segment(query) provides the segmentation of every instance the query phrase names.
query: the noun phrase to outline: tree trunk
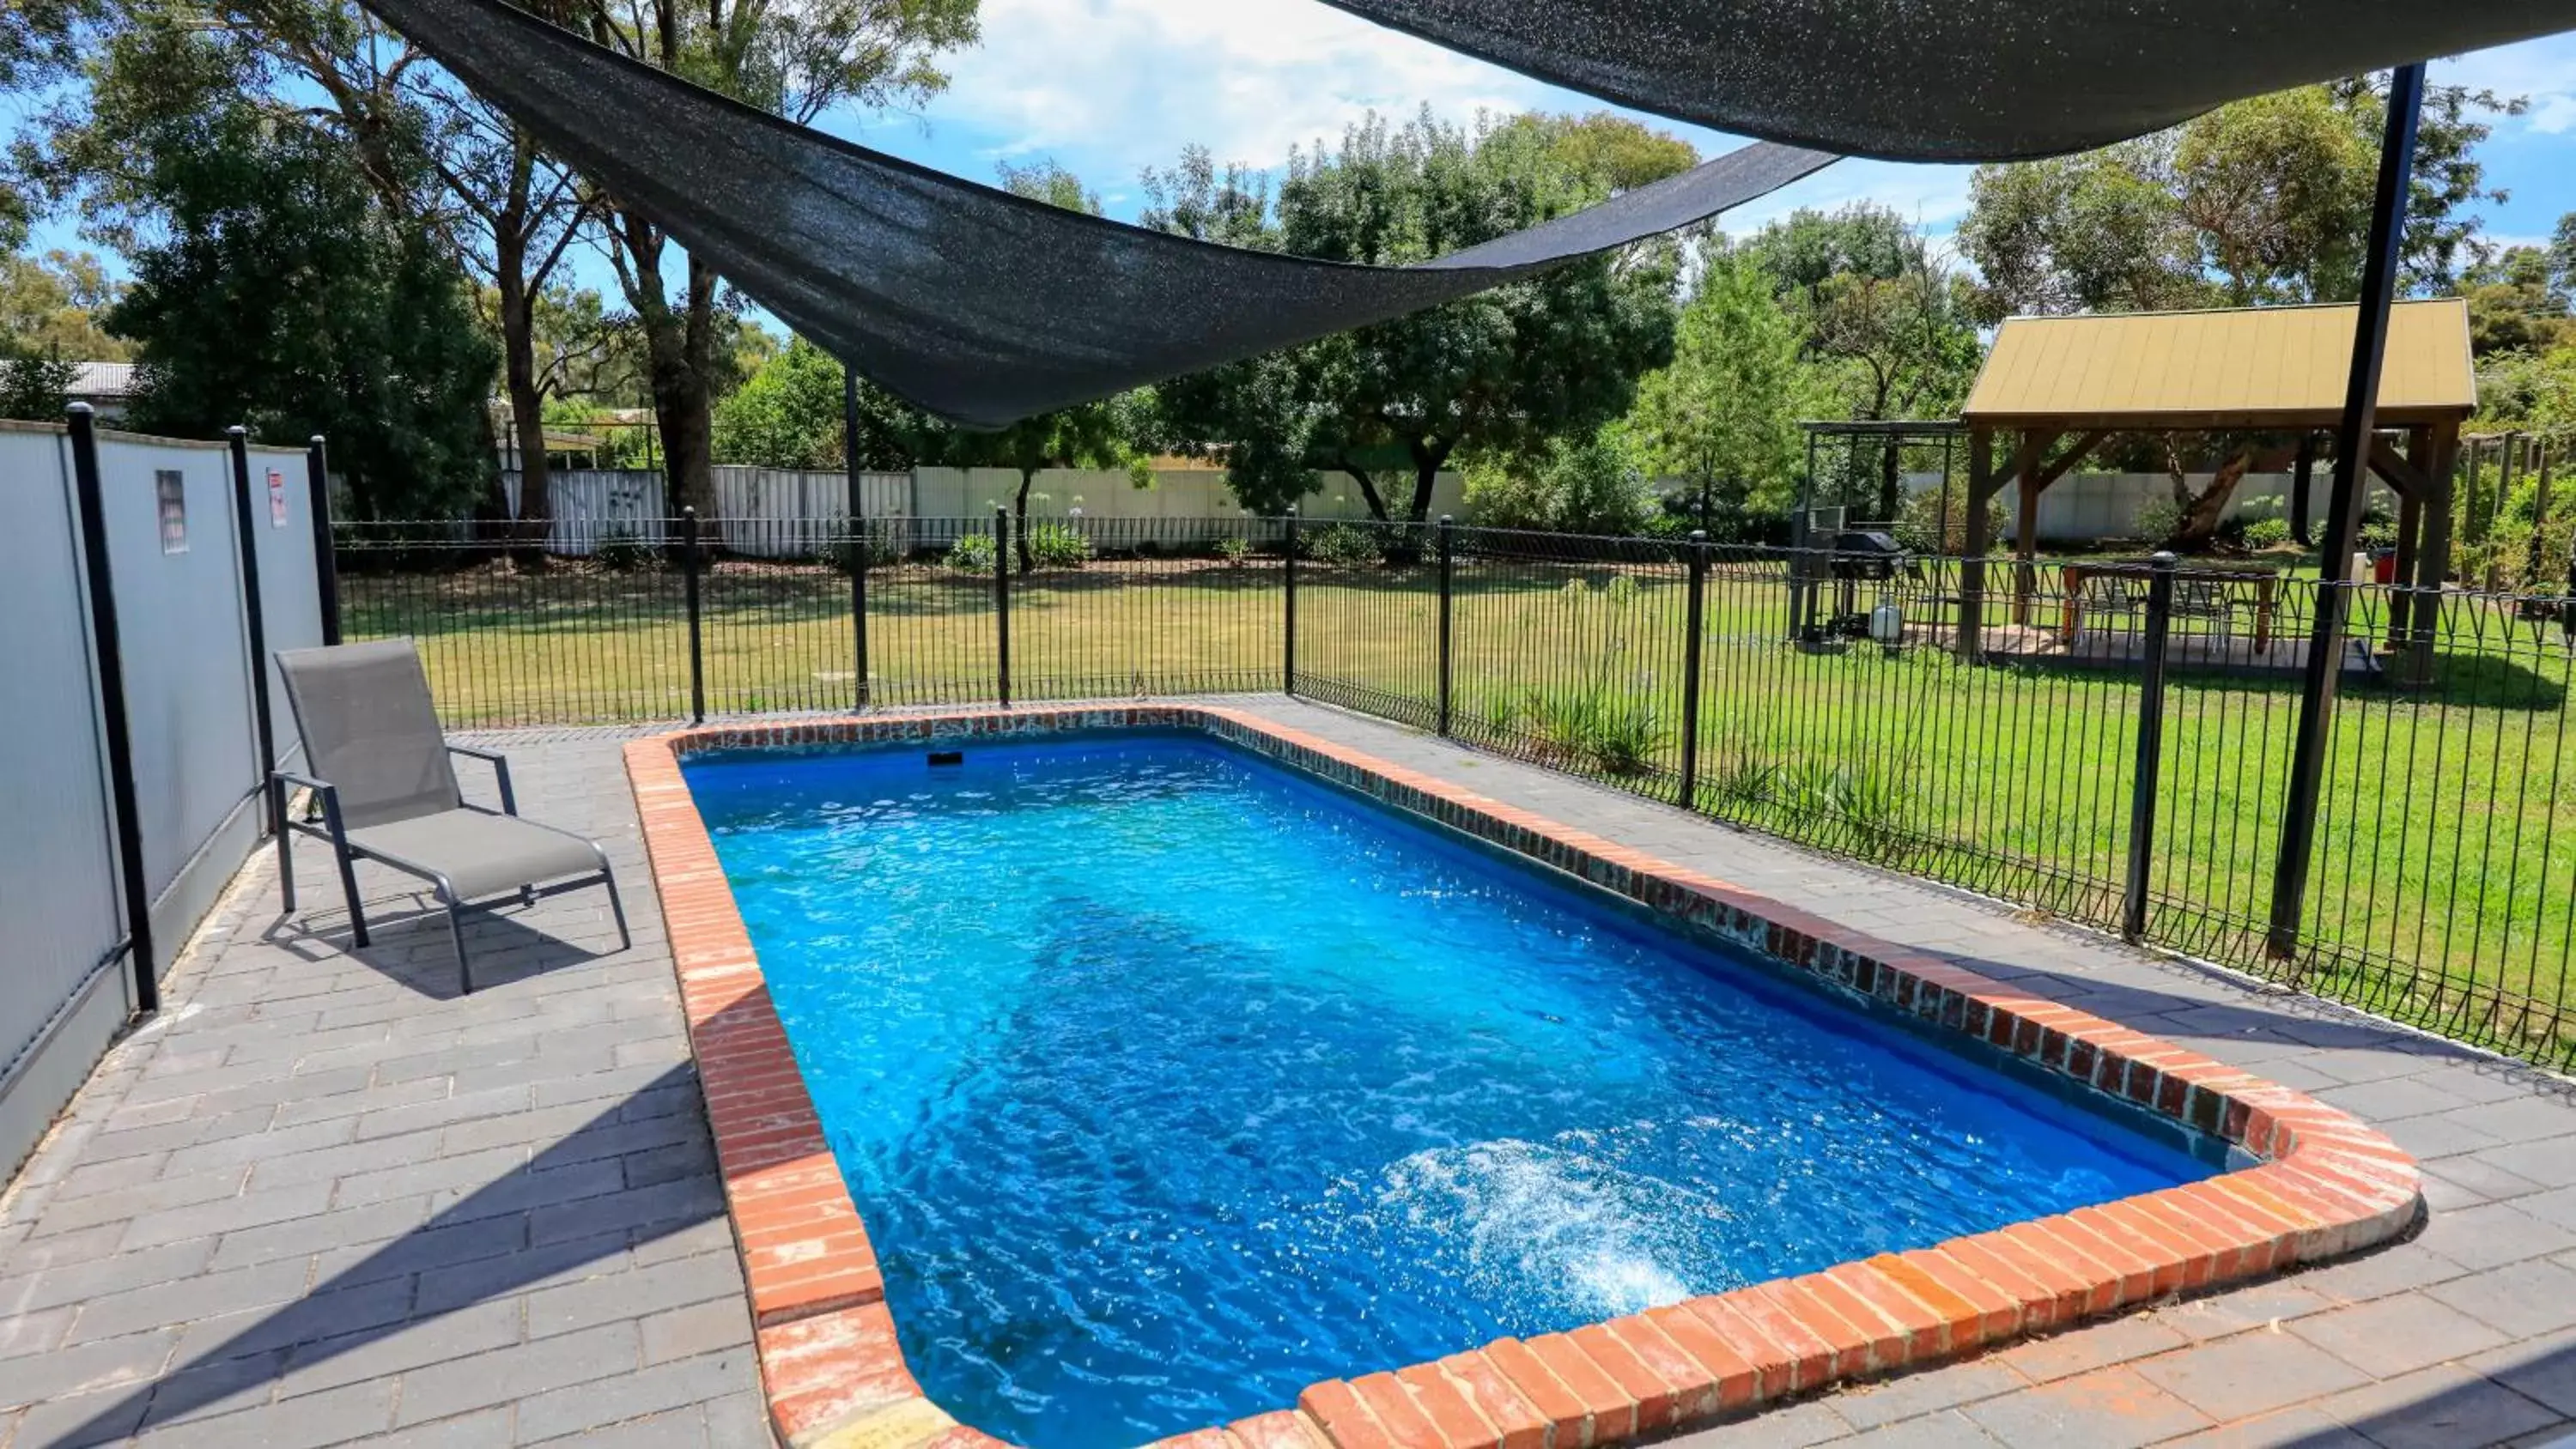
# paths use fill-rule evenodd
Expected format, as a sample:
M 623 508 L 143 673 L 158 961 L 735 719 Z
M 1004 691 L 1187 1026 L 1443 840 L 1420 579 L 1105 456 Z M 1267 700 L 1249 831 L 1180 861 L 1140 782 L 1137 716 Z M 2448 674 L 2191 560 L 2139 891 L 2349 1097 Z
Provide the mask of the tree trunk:
M 2191 493 L 2182 473 L 2173 473 L 2177 501 L 2183 506 L 2180 521 L 2169 543 L 2178 548 L 2195 550 L 2206 545 L 2215 536 L 2235 492 L 2254 463 L 2254 452 L 2249 449 L 2235 452 L 2218 469 L 2208 486 L 2196 494 Z
M 1900 513 L 1901 487 L 1899 444 L 1891 439 L 1885 446 L 1882 456 L 1880 488 L 1880 504 L 1878 521 L 1892 525 Z
M 1345 462 L 1340 469 L 1358 483 L 1364 500 L 1374 520 L 1383 523 L 1392 521 L 1384 502 L 1369 471 Z
M 550 517 L 550 468 L 543 417 L 543 391 L 536 366 L 531 297 L 524 283 L 524 259 L 518 247 L 505 241 L 497 250 L 498 325 L 503 340 L 505 392 L 511 409 L 514 447 L 519 474 L 519 494 L 510 536 L 514 544 L 529 546 L 522 561 L 534 565 L 543 563 L 542 544 Z
M 1019 571 L 1024 576 L 1034 572 L 1034 562 L 1029 537 L 1028 502 L 1036 470 L 1032 468 L 1022 468 L 1021 479 L 1015 498 L 1013 525 L 1014 545 Z
M 1432 447 L 1416 444 L 1412 449 L 1415 466 L 1415 484 L 1407 515 L 1409 523 L 1420 525 L 1428 521 L 1428 512 L 1433 499 L 1438 473 L 1445 464 L 1449 451 L 1448 446 Z

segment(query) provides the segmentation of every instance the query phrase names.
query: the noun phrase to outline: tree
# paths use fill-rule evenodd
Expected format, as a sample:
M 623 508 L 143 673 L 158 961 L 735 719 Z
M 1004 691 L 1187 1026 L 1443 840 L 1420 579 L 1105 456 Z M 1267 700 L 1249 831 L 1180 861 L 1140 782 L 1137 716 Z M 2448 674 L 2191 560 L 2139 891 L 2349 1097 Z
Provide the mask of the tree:
M 1224 458 L 1236 497 L 1254 509 L 1280 508 L 1318 487 L 1317 470 L 1349 474 L 1376 519 L 1425 521 L 1437 475 L 1458 455 L 1535 453 L 1556 437 L 1586 434 L 1627 411 L 1639 377 L 1669 358 L 1678 249 L 1667 241 L 1578 262 L 1463 300 L 1162 387 L 1164 431 L 1182 450 Z M 1274 205 L 1240 169 L 1218 176 L 1203 152 L 1186 152 L 1177 171 L 1146 178 L 1156 202 L 1145 221 L 1188 234 L 1343 262 L 1393 266 L 1418 262 L 1574 211 L 1611 193 L 1613 170 L 1631 179 L 1663 166 L 1688 165 L 1688 147 L 1639 148 L 1628 131 L 1547 117 L 1458 129 L 1425 113 L 1398 129 L 1374 117 L 1348 130 L 1338 150 L 1294 153 Z M 1386 485 L 1410 477 L 1403 494 Z
M 0 95 L 38 90 L 74 68 L 88 39 L 87 33 L 105 9 L 100 0 L 15 0 L 0 9 Z M 0 251 L 15 252 L 24 242 L 39 201 L 37 191 L 15 167 L 0 173 Z
M 804 339 L 797 337 L 719 405 L 714 416 L 714 454 L 717 462 L 792 469 L 837 469 L 845 466 L 844 392 L 846 376 L 842 365 Z M 912 442 L 923 426 L 916 411 L 862 379 L 858 415 L 861 452 L 855 465 L 862 470 L 906 469 L 915 465 Z
M 1775 279 L 1755 256 L 1737 254 L 1713 260 L 1698 292 L 1680 314 L 1671 365 L 1643 380 L 1629 428 L 1657 470 L 1688 482 L 1695 494 L 1702 527 L 1716 532 L 1719 512 L 1737 516 L 1785 509 L 1795 494 L 1805 377 L 1800 358 L 1806 341 L 1797 318 L 1777 304 Z
M 60 422 L 69 404 L 69 390 L 79 378 L 79 365 L 65 359 L 57 349 L 0 349 L 0 419 Z
M 644 63 L 666 69 L 802 125 L 837 107 L 918 103 L 944 88 L 946 78 L 932 63 L 938 53 L 976 40 L 978 0 L 604 0 L 565 0 L 593 39 Z M 614 270 L 645 341 L 651 392 L 675 501 L 712 512 L 712 408 L 729 368 L 734 310 L 712 265 L 684 253 L 655 221 L 611 193 L 592 197 L 606 221 Z
M 1642 532 L 1656 512 L 1656 500 L 1636 448 L 1623 426 L 1614 422 L 1587 436 L 1555 439 L 1535 458 L 1508 456 L 1477 458 L 1465 470 L 1469 513 L 1479 524 L 1490 527 L 1629 536 Z
M 122 288 L 109 280 L 97 256 L 56 249 L 39 258 L 24 254 L 0 255 L 0 350 L 14 349 L 20 353 L 53 351 L 73 360 L 123 361 L 131 351 L 122 340 L 108 336 L 99 324 L 99 315 L 115 301 Z
M 493 467 L 484 408 L 497 360 L 471 312 L 466 279 L 430 235 L 387 211 L 337 138 L 309 127 L 284 125 L 242 90 L 204 92 L 202 107 L 167 113 L 146 132 L 125 181 L 159 218 L 156 237 L 132 252 L 135 281 L 105 319 L 110 330 L 135 342 L 141 373 L 130 416 L 138 428 L 204 437 L 239 421 L 265 437 L 296 440 L 327 433 L 360 518 L 441 514 L 468 503 L 486 487 Z
M 2547 351 L 2562 340 L 2576 340 L 2576 316 L 2571 316 L 2571 294 L 2555 273 L 2549 252 L 2537 247 L 2513 247 L 2473 268 L 2464 276 L 2464 296 L 2469 308 L 2473 352 L 2481 359 L 2510 351 Z

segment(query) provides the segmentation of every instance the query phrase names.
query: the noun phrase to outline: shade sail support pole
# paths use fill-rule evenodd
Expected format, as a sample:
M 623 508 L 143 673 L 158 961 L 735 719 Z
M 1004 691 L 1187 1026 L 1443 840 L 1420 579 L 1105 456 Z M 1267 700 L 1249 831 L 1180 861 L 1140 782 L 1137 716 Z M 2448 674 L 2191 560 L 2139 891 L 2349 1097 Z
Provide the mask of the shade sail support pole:
M 2359 502 L 2368 466 L 2410 195 L 2426 70 L 2421 62 L 2397 68 L 2392 78 L 2344 412 L 2338 426 L 2329 505 L 2319 536 L 2320 573 L 2310 649 L 2305 664 L 2301 705 L 2272 896 L 2267 951 L 2278 960 L 2295 955 L 2314 852 L 2323 781 L 2341 666 L 2349 598 L 2348 575 L 2359 523 Z

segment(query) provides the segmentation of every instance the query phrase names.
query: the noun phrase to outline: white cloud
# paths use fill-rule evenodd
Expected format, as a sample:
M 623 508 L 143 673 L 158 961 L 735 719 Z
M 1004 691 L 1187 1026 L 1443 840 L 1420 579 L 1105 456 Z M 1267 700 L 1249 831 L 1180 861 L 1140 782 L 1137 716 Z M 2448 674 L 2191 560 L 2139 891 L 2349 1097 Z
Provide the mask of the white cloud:
M 2528 97 L 2532 107 L 2525 116 L 2500 122 L 2499 130 L 2525 128 L 2543 135 L 2562 135 L 2576 130 L 2576 34 L 2567 34 L 2474 53 L 2436 63 L 2431 72 L 2434 81 L 2494 90 L 2501 97 Z

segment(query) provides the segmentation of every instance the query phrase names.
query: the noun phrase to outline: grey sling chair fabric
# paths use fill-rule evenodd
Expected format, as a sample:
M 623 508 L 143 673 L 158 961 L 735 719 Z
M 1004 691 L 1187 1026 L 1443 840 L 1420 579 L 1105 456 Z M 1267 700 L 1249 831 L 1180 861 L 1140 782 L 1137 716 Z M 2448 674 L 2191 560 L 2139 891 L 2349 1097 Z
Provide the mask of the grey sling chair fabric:
M 2086 150 L 2174 125 L 2231 100 L 2576 28 L 2575 0 L 1837 0 L 1323 0 L 1338 8 L 1458 51 L 1638 109 L 1770 140 L 1903 161 L 2003 161 Z
M 370 9 L 574 165 L 662 224 L 692 252 L 798 332 L 898 396 L 956 423 L 988 427 L 1426 308 L 1690 224 L 1775 190 L 1832 162 L 1830 154 L 1758 144 L 1575 214 L 1415 268 L 1363 267 L 1220 246 L 1074 213 L 916 166 L 785 121 L 610 51 L 500 0 L 364 0 Z
M 463 993 L 474 990 L 460 916 L 467 903 L 506 892 L 533 903 L 539 885 L 555 881 L 543 894 L 603 885 L 624 949 L 633 943 L 605 851 L 589 839 L 518 818 L 507 762 L 499 754 L 448 744 L 439 728 L 425 674 L 412 640 L 399 639 L 277 653 L 277 660 L 312 774 L 276 772 L 269 783 L 285 907 L 296 908 L 290 841 L 300 832 L 330 843 L 347 901 L 356 946 L 371 944 L 352 862 L 369 859 L 430 883 L 446 914 Z M 498 814 L 465 801 L 450 759 L 460 754 L 488 762 L 496 772 L 502 807 Z M 320 827 L 287 819 L 286 792 L 295 786 L 316 792 L 324 821 Z

